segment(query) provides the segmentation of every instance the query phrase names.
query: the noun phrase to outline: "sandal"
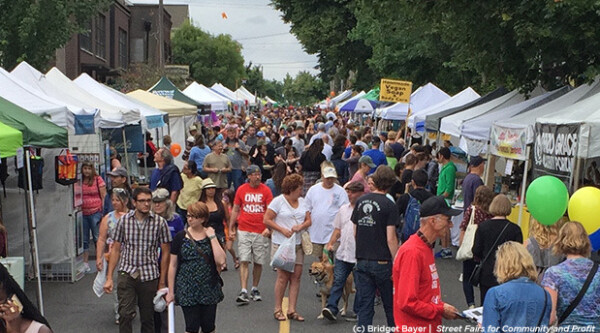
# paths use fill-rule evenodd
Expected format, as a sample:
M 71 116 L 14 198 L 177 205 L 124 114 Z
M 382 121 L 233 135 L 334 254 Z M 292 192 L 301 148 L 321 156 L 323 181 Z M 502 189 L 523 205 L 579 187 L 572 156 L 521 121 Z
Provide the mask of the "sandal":
M 282 310 L 279 310 L 274 312 L 274 319 L 278 321 L 286 321 L 287 319 L 284 315 Z
M 301 316 L 296 312 L 291 312 L 293 313 L 288 313 L 287 316 L 288 319 L 293 320 L 300 322 L 304 322 L 305 320 L 305 318 Z
M 237 271 L 238 268 L 239 270 L 240 264 L 239 258 L 236 258 L 234 262 L 234 267 Z

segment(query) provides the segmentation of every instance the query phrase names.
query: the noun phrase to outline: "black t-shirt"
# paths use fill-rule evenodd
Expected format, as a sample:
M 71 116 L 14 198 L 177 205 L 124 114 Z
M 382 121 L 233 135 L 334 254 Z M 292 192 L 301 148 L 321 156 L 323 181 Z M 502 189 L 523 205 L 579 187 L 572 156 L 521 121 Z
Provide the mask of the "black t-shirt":
M 397 179 L 388 192 L 392 197 L 396 200 L 402 195 L 405 189 L 401 181 L 398 180 Z
M 409 169 L 404 169 L 401 175 L 401 181 L 402 185 L 401 190 L 401 194 L 405 193 L 405 189 L 406 185 L 407 184 L 411 183 L 412 180 L 413 170 Z
M 397 218 L 397 209 L 394 202 L 384 194 L 374 193 L 368 193 L 359 198 L 352 213 L 351 220 L 356 226 L 356 258 L 360 259 L 384 261 L 393 259 L 390 252 L 387 241 L 387 226 L 395 226 Z

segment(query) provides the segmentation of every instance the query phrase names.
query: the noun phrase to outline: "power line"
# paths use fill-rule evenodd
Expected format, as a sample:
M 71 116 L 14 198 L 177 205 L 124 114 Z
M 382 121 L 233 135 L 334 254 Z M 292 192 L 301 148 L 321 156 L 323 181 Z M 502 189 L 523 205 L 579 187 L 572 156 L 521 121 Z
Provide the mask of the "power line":
M 256 39 L 272 37 L 285 35 L 289 35 L 291 33 L 287 32 L 285 33 L 279 33 L 275 34 L 265 35 L 250 37 L 240 38 L 236 38 L 237 41 L 245 40 L 249 40 Z

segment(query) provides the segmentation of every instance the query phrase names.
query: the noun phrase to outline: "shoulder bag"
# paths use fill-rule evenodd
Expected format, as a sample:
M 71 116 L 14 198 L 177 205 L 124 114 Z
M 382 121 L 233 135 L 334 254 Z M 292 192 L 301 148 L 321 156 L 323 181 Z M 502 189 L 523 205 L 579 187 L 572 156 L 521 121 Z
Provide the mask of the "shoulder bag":
M 470 219 L 464 234 L 462 242 L 457 252 L 456 256 L 456 260 L 462 261 L 472 259 L 473 257 L 472 249 L 474 241 L 475 235 L 478 225 L 474 223 L 474 219 L 476 210 L 476 206 L 471 206 L 471 212 Z
M 577 306 L 580 302 L 589 288 L 590 285 L 595 275 L 598 270 L 599 264 L 595 261 L 581 289 L 573 301 L 569 305 L 568 307 L 558 320 L 558 324 L 562 323 L 572 312 Z
M 312 243 L 310 239 L 310 235 L 308 231 L 305 230 L 300 233 L 302 249 L 304 254 L 307 255 L 312 255 L 313 251 L 313 247 Z M 283 195 L 282 193 L 282 198 L 285 202 L 289 208 L 292 214 L 292 216 L 297 225 L 302 223 L 299 223 L 294 215 L 294 210 L 290 203 L 287 200 Z
M 189 231 L 186 227 L 185 231 L 187 235 L 190 239 L 191 240 L 194 247 L 198 254 L 199 254 L 204 258 L 206 262 L 208 262 L 210 267 L 213 272 L 213 282 L 214 282 L 218 283 L 222 288 L 224 284 L 224 283 L 216 266 L 216 262 L 215 261 L 213 256 L 213 258 L 209 258 L 209 256 L 202 251 L 196 242 L 196 241 L 189 232 Z
M 541 324 L 545 314 L 545 312 L 547 308 L 547 300 L 548 296 L 545 289 L 543 287 L 542 290 L 544 294 L 544 304 L 542 312 L 537 324 L 537 327 L 541 327 Z
M 506 222 L 506 224 L 500 233 L 497 237 L 495 241 L 485 257 L 480 263 L 476 265 L 469 279 L 470 284 L 477 287 L 479 285 L 481 277 L 481 270 L 483 265 L 487 260 L 492 253 L 496 248 L 498 242 L 500 238 L 508 226 L 511 222 Z

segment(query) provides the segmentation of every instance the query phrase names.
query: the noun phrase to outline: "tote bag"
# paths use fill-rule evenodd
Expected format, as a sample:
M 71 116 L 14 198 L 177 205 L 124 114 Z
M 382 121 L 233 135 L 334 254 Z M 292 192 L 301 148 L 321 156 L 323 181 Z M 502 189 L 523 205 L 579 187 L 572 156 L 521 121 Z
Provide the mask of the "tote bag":
M 456 260 L 462 261 L 472 259 L 473 257 L 472 249 L 474 241 L 475 235 L 478 225 L 474 223 L 474 218 L 476 209 L 475 206 L 471 206 L 472 210 L 471 211 L 470 219 L 465 232 L 462 243 L 459 248 L 456 256 Z

